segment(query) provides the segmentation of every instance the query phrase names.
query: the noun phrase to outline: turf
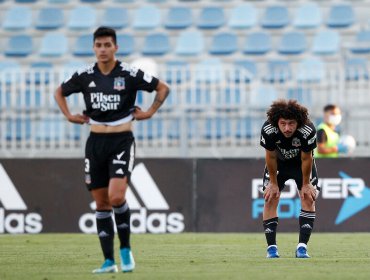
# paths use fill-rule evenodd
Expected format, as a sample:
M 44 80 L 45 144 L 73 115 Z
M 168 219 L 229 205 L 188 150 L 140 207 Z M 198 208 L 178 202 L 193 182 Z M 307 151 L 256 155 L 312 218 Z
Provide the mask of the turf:
M 137 263 L 137 269 L 132 273 L 121 273 L 101 275 L 92 275 L 91 270 L 103 263 L 97 237 L 93 235 L 73 234 L 6 235 L 0 235 L 0 280 L 14 279 L 19 280 L 88 279 L 221 279 L 285 279 L 370 279 L 370 234 L 322 234 L 316 233 L 312 236 L 309 248 L 312 259 L 294 259 L 294 252 L 297 238 L 297 234 L 278 234 L 280 259 L 265 259 L 265 243 L 263 234 L 194 234 L 190 233 L 174 235 L 133 235 L 132 239 L 134 255 Z

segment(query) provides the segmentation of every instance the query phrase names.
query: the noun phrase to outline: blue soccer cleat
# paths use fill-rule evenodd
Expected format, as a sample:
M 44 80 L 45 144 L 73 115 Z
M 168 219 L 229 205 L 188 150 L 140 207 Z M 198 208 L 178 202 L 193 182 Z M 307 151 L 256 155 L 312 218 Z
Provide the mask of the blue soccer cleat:
M 118 270 L 117 266 L 114 261 L 115 260 L 106 259 L 102 266 L 100 268 L 96 269 L 95 269 L 91 272 L 95 274 L 106 273 L 113 273 L 118 272 Z
M 120 248 L 121 264 L 121 268 L 122 272 L 131 272 L 133 271 L 135 267 L 135 263 L 131 250 L 128 248 L 122 248 L 121 250 Z
M 307 252 L 307 246 L 304 244 L 299 244 L 296 250 L 296 258 L 310 258 L 310 257 Z
M 276 245 L 272 245 L 268 246 L 267 250 L 267 254 L 266 258 L 278 258 L 280 257 L 278 251 L 278 250 Z

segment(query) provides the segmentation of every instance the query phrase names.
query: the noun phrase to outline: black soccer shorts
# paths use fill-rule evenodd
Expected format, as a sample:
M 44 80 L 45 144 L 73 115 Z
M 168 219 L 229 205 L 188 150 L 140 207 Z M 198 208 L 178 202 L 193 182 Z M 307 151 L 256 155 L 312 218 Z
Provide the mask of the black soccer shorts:
M 278 161 L 278 171 L 277 178 L 279 190 L 280 192 L 284 189 L 286 181 L 292 179 L 296 182 L 298 190 L 301 190 L 302 186 L 303 179 L 302 175 L 301 164 L 300 163 L 296 164 L 287 163 L 283 161 Z M 319 191 L 322 189 L 318 185 L 318 176 L 315 161 L 313 161 L 310 181 L 313 186 Z M 263 191 L 264 191 L 270 180 L 269 174 L 266 166 L 265 166 L 263 178 Z
M 86 185 L 89 190 L 100 188 L 108 187 L 110 178 L 122 178 L 127 177 L 129 183 L 131 173 L 134 165 L 135 145 L 134 137 L 132 132 L 106 133 L 97 133 L 91 132 L 87 140 L 85 151 L 85 181 Z

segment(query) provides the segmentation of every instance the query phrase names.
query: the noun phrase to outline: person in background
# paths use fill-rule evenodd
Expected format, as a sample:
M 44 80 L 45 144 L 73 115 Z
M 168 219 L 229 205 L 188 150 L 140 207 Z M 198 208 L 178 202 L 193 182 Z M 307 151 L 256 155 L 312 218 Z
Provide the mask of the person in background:
M 322 123 L 318 125 L 317 130 L 317 148 L 315 151 L 315 158 L 337 158 L 341 154 L 346 154 L 348 151 L 348 147 L 344 145 L 339 142 L 340 137 L 336 129 L 340 123 L 342 119 L 341 111 L 339 107 L 333 104 L 329 104 L 324 107 L 324 119 Z

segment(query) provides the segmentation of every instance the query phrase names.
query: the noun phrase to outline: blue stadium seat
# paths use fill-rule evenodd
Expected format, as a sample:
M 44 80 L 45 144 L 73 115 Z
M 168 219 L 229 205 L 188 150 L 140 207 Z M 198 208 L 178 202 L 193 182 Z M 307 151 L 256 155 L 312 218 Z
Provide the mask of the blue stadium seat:
M 235 70 L 235 74 L 234 81 L 238 83 L 241 82 L 250 82 L 253 78 L 257 76 L 257 68 L 256 63 L 252 60 L 238 60 L 234 62 Z
M 248 3 L 243 4 L 238 6 L 235 6 L 231 11 L 231 13 L 230 18 L 228 23 L 229 27 L 236 29 L 242 29 L 251 28 L 255 26 L 257 24 L 258 20 L 258 15 L 257 11 L 252 4 Z
M 140 7 L 134 11 L 133 26 L 133 28 L 138 29 L 153 29 L 159 26 L 161 22 L 161 13 L 159 9 L 157 7 L 148 5 L 150 6 L 144 6 Z
M 179 60 L 170 60 L 166 62 L 166 67 L 165 78 L 166 82 L 170 84 L 177 83 L 179 84 L 190 79 L 190 72 L 189 65 L 187 62 Z
M 32 37 L 28 35 L 17 35 L 10 37 L 6 46 L 4 53 L 7 56 L 12 56 L 25 57 L 31 54 L 33 50 L 33 46 Z
M 339 51 L 340 43 L 340 39 L 339 35 L 336 31 L 326 30 L 322 30 L 324 31 L 320 31 L 314 36 L 312 50 L 313 53 L 319 55 L 331 55 L 335 54 Z
M 224 25 L 225 21 L 225 17 L 223 8 L 217 7 L 204 7 L 201 11 L 197 24 L 198 29 L 199 28 L 206 29 L 214 29 L 219 28 Z
M 291 79 L 292 75 L 291 69 L 289 61 L 285 60 L 269 60 L 267 63 L 267 72 L 264 78 L 264 80 L 265 80 L 271 83 L 281 83 L 286 82 L 286 81 Z
M 68 28 L 72 30 L 77 30 L 90 29 L 95 27 L 97 17 L 95 8 L 88 6 L 77 6 L 71 10 L 69 20 L 67 24 Z
M 91 3 L 92 4 L 102 2 L 102 0 L 80 0 L 81 2 L 86 3 Z
M 117 36 L 117 40 L 118 50 L 116 54 L 119 56 L 126 56 L 131 54 L 135 51 L 135 47 L 134 38 L 131 34 L 118 34 Z
M 175 49 L 175 53 L 178 55 L 197 55 L 201 53 L 203 51 L 204 47 L 204 42 L 203 33 L 202 33 L 198 31 L 192 31 L 188 30 L 190 31 L 185 31 L 181 32 L 177 40 L 176 48 Z
M 292 25 L 296 28 L 316 28 L 320 26 L 322 22 L 322 17 L 320 8 L 318 4 L 314 2 L 306 2 L 299 6 L 296 12 L 295 13 L 294 19 Z
M 94 55 L 93 46 L 93 35 L 91 34 L 87 35 L 81 35 L 78 37 L 77 38 L 74 47 L 73 54 L 76 56 L 92 56 Z
M 125 8 L 119 7 L 107 7 L 104 12 L 103 17 L 101 23 L 102 26 L 108 26 L 115 29 L 120 29 L 128 26 L 129 22 L 129 17 L 128 12 Z
M 169 10 L 167 15 L 164 21 L 164 26 L 168 29 L 183 29 L 188 27 L 191 26 L 192 22 L 192 14 L 190 8 L 186 7 L 171 7 Z
M 319 58 L 315 57 L 307 57 L 303 59 L 303 60 L 299 62 L 297 69 L 297 75 L 296 79 L 300 82 L 311 83 L 323 81 L 325 77 L 325 65 L 323 61 Z
M 357 57 L 355 58 L 350 58 L 345 61 L 345 74 L 346 80 L 354 81 L 363 80 L 368 80 L 370 76 L 369 75 L 369 70 L 368 63 L 366 58 Z
M 355 21 L 355 15 L 351 4 L 341 3 L 339 4 L 335 4 L 330 8 L 329 15 L 326 22 L 329 27 L 336 28 L 343 28 L 351 26 Z
M 359 31 L 356 35 L 355 41 L 353 43 L 350 47 L 350 50 L 353 52 L 351 53 L 360 54 L 365 54 L 370 53 L 370 31 L 368 30 L 361 30 L 363 31 Z
M 278 5 L 269 5 L 271 6 L 267 6 L 265 10 L 261 19 L 261 24 L 263 28 L 282 28 L 286 26 L 290 23 L 290 20 L 289 13 L 286 7 Z
M 51 29 L 57 29 L 63 26 L 64 22 L 63 10 L 58 8 L 52 7 L 48 7 L 46 8 L 42 8 L 40 11 L 36 20 L 35 27 L 38 29 L 44 30 Z
M 66 54 L 68 49 L 68 41 L 64 33 L 46 33 L 42 39 L 41 44 L 40 52 L 40 56 L 45 57 L 60 57 Z
M 169 39 L 167 33 L 153 33 L 155 34 L 150 34 L 145 37 L 144 44 L 142 51 L 143 54 L 152 56 L 163 55 L 167 54 L 170 50 L 170 44 Z
M 11 6 L 5 13 L 5 18 L 3 22 L 3 28 L 6 30 L 20 30 L 30 28 L 32 23 L 32 11 L 29 7 L 25 6 Z
M 262 55 L 267 53 L 272 50 L 270 49 L 272 48 L 271 37 L 268 33 L 264 32 L 256 32 L 249 34 L 247 38 L 244 45 L 243 51 L 245 54 L 256 55 Z
M 210 45 L 209 53 L 210 53 L 214 55 L 227 55 L 232 54 L 236 52 L 238 47 L 237 38 L 235 34 L 227 32 L 222 32 L 224 33 L 219 33 L 214 35 L 212 39 L 211 46 Z
M 300 54 L 306 51 L 307 47 L 306 39 L 304 33 L 300 32 L 293 31 L 291 32 L 287 32 L 282 35 L 280 43 L 278 47 L 278 51 L 280 54 L 289 55 L 295 55 Z

